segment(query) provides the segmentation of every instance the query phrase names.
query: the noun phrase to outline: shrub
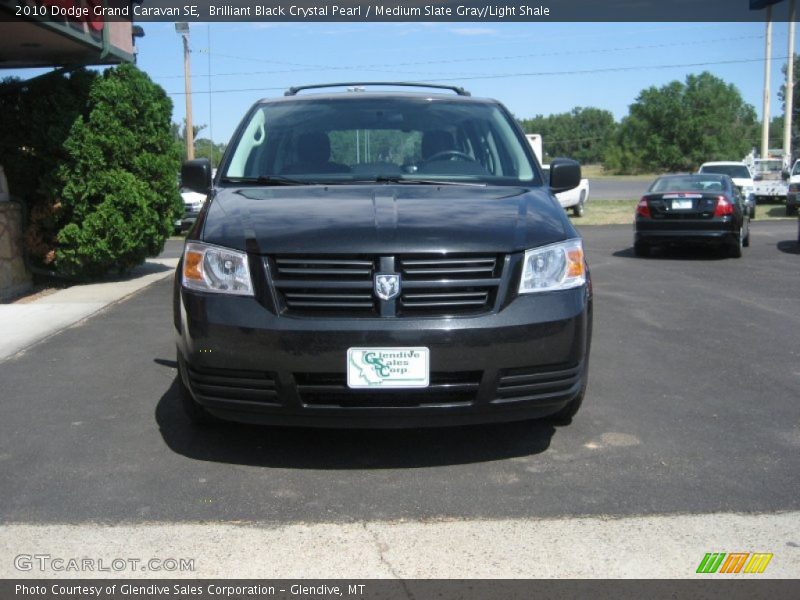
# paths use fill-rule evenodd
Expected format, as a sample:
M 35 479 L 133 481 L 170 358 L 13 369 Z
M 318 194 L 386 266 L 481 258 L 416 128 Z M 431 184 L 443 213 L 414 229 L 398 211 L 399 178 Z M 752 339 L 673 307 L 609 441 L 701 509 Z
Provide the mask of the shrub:
M 92 84 L 85 117 L 79 116 L 74 122 L 64 146 L 67 156 L 57 175 L 61 186 L 58 243 L 55 253 L 55 267 L 63 274 L 80 278 L 101 276 L 111 270 L 123 272 L 143 262 L 146 257 L 159 254 L 182 207 L 177 185 L 180 152 L 170 132 L 172 103 L 164 91 L 133 65 L 124 65 L 107 71 Z

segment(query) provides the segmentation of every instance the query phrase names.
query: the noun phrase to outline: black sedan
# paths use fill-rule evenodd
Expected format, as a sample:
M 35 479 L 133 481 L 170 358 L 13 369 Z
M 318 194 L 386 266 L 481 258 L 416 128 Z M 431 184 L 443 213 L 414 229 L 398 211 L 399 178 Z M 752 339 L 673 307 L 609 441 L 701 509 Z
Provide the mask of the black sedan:
M 714 245 L 725 249 L 731 257 L 741 257 L 743 247 L 749 246 L 749 227 L 750 219 L 743 196 L 728 175 L 708 174 L 662 176 L 657 179 L 638 203 L 635 216 L 634 251 L 637 256 L 647 256 L 653 246 L 695 244 Z

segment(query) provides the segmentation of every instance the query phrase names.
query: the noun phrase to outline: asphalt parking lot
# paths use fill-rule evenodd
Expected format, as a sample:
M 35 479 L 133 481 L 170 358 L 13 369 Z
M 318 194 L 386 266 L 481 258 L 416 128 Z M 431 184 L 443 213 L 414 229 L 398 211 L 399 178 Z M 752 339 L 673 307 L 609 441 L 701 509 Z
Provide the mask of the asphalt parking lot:
M 634 259 L 628 226 L 586 227 L 584 232 L 595 288 L 595 328 L 589 389 L 584 409 L 570 426 L 556 428 L 542 422 L 451 429 L 396 431 L 335 431 L 223 425 L 211 430 L 192 429 L 178 407 L 169 282 L 165 280 L 0 364 L 0 521 L 7 523 L 260 521 L 265 522 L 345 522 L 382 519 L 545 517 L 584 515 L 615 516 L 725 512 L 779 512 L 799 509 L 800 433 L 797 404 L 800 397 L 800 260 L 796 221 L 753 224 L 751 246 L 739 261 L 700 251 L 659 254 L 649 259 Z

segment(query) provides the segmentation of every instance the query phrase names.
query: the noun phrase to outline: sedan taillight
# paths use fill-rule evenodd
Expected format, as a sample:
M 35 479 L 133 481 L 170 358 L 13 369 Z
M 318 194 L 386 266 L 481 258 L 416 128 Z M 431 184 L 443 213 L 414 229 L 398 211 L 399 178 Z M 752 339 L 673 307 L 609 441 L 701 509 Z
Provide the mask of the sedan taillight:
M 650 210 L 647 201 L 646 197 L 642 197 L 638 203 L 636 209 L 636 215 L 646 218 L 650 218 L 651 216 Z
M 714 214 L 715 217 L 720 217 L 732 215 L 734 213 L 734 209 L 733 205 L 726 197 L 722 196 L 717 196 L 717 203 Z

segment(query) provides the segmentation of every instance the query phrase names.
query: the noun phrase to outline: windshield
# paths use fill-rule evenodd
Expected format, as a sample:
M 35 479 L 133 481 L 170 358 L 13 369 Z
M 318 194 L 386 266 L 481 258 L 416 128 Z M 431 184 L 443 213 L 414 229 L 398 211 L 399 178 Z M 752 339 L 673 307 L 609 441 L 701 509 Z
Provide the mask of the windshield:
M 777 173 L 781 172 L 782 168 L 782 161 L 779 159 L 775 159 L 773 160 L 759 160 L 755 161 L 754 168 L 756 172 L 761 173 Z
M 751 175 L 747 167 L 743 165 L 705 165 L 700 170 L 701 173 L 707 173 L 724 174 L 736 179 L 751 179 Z
M 725 178 L 712 175 L 705 177 L 698 175 L 674 176 L 662 177 L 656 180 L 650 188 L 650 192 L 693 191 L 703 192 L 704 191 L 729 191 L 728 187 L 725 183 Z
M 222 181 L 257 181 L 260 177 L 263 183 L 346 183 L 376 181 L 444 182 L 519 185 L 541 185 L 541 180 L 524 147 L 525 143 L 502 108 L 494 104 L 433 99 L 423 96 L 416 98 L 383 98 L 346 96 L 342 98 L 307 99 L 267 103 L 257 106 L 243 126 L 223 172 Z

